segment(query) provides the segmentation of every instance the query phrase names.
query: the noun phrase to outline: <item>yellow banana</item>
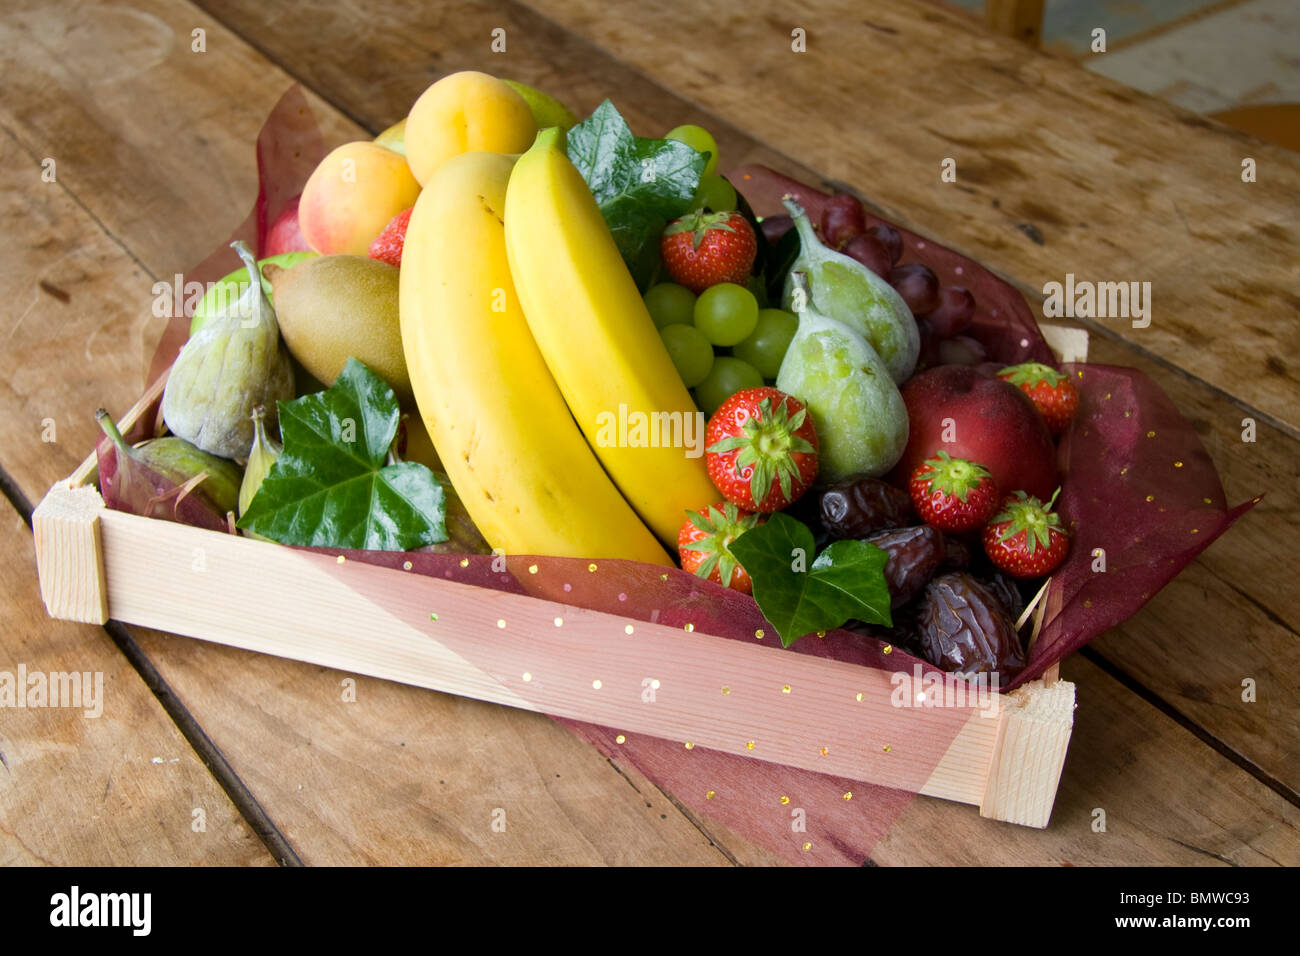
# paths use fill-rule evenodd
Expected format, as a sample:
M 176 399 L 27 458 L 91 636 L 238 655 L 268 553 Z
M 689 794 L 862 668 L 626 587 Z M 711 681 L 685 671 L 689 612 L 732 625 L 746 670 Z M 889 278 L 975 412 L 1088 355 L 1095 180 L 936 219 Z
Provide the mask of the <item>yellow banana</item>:
M 447 161 L 427 183 L 413 210 L 406 235 L 400 281 L 400 318 L 403 347 L 418 407 L 445 469 L 475 524 L 491 546 L 509 553 L 537 553 L 571 557 L 620 558 L 670 565 L 671 559 L 607 477 L 574 422 L 530 332 L 514 290 L 507 261 L 502 216 L 513 156 L 473 151 Z
M 532 148 L 517 161 L 506 195 L 505 234 L 511 272 L 532 334 L 577 422 L 619 490 L 662 541 L 674 547 L 687 509 L 701 509 L 721 499 L 708 477 L 703 451 L 703 428 L 695 406 L 673 364 L 587 184 L 566 156 L 562 131 L 553 128 L 540 132 Z M 695 434 L 698 421 L 698 443 L 692 448 L 683 447 L 682 437 Z M 651 428 L 636 429 L 637 419 Z

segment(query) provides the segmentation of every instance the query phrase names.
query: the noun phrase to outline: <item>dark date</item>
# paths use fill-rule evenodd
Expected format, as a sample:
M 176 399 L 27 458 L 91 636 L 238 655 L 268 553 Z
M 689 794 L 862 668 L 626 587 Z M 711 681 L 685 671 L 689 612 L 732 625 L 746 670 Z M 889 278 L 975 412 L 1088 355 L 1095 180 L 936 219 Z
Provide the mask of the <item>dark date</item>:
M 938 530 L 926 524 L 873 533 L 865 540 L 885 551 L 888 556 L 884 569 L 884 575 L 891 597 L 891 606 L 896 609 L 909 602 L 924 589 L 934 575 L 944 558 L 944 535 Z
M 920 603 L 918 642 L 923 656 L 937 667 L 949 672 L 976 673 L 999 672 L 1005 680 L 1023 669 L 1026 662 L 1014 624 L 1000 600 L 968 573 L 954 572 L 938 576 L 930 582 Z
M 835 539 L 862 539 L 878 531 L 901 527 L 909 522 L 912 512 L 910 499 L 907 493 L 879 479 L 865 476 L 852 476 L 829 487 L 820 495 L 820 519 L 827 532 Z

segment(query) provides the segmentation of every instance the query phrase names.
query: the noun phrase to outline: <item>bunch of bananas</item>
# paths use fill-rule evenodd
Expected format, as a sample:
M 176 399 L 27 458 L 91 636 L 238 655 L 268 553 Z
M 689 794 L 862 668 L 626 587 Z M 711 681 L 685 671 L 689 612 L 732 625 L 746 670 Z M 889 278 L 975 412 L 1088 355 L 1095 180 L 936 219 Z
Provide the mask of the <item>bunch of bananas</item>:
M 521 157 L 489 152 L 466 152 L 443 163 L 425 184 L 407 228 L 400 280 L 400 332 L 417 405 L 446 471 L 487 543 L 503 552 L 633 560 L 669 565 L 686 508 L 698 509 L 717 498 L 703 459 L 680 447 L 632 447 L 598 439 L 605 418 L 621 408 L 694 417 L 697 411 L 664 346 L 586 182 L 566 157 L 562 131 L 548 128 Z

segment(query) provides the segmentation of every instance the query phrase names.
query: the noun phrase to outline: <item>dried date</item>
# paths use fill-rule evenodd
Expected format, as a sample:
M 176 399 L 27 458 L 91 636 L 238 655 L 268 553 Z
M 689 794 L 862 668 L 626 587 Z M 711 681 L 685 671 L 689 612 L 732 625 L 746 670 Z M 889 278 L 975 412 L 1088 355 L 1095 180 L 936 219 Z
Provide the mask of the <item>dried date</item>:
M 920 603 L 919 642 L 922 653 L 933 664 L 949 672 L 976 673 L 998 671 L 1005 680 L 1024 668 L 1026 662 L 1014 624 L 1000 600 L 969 574 L 957 572 L 940 575 L 931 581 Z
M 874 533 L 865 540 L 887 552 L 888 557 L 884 569 L 884 576 L 891 595 L 891 607 L 897 608 L 909 602 L 924 589 L 939 567 L 944 557 L 944 535 L 938 530 L 926 524 Z
M 879 479 L 866 476 L 853 476 L 834 484 L 822 493 L 820 499 L 820 518 L 824 527 L 835 539 L 862 539 L 875 532 L 907 525 L 911 517 L 911 503 L 907 493 Z

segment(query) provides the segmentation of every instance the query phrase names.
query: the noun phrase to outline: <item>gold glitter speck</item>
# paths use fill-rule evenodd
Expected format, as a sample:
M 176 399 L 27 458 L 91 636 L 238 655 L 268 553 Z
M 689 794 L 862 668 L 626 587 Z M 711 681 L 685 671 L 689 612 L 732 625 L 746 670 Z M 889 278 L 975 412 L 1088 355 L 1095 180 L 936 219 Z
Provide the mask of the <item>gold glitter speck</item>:
M 403 563 L 403 570 L 411 570 L 413 566 L 411 561 L 407 561 Z
M 341 564 L 345 563 L 346 557 L 340 554 L 336 559 L 336 563 Z
M 554 625 L 557 627 L 562 627 L 564 622 L 562 617 L 556 617 L 554 620 Z
M 684 625 L 684 630 L 688 632 L 693 632 L 695 628 L 693 623 L 689 622 Z
M 721 689 L 721 693 L 725 696 L 730 694 L 730 690 L 729 686 L 723 686 Z
M 843 799 L 847 801 L 852 799 L 853 795 L 851 791 L 843 793 Z
M 756 639 L 762 640 L 765 636 L 765 630 L 760 628 L 755 631 L 755 635 Z
M 527 682 L 531 682 L 533 676 L 528 672 L 524 672 L 522 676 L 523 681 Z
M 882 652 L 887 655 L 892 653 L 893 648 L 891 644 L 887 644 L 882 648 Z
M 821 756 L 829 756 L 829 749 L 824 746 L 818 751 Z
M 790 797 L 783 795 L 780 799 L 781 805 L 788 805 L 790 802 Z
M 1206 498 L 1203 498 L 1203 502 L 1208 505 L 1212 505 L 1213 503 L 1212 499 L 1208 497 L 1204 497 Z
M 1146 438 L 1154 438 L 1156 434 L 1154 430 L 1149 430 L 1146 434 Z
M 1174 463 L 1174 467 L 1177 468 L 1182 468 L 1184 463 L 1181 461 L 1177 461 L 1177 459 Z
M 588 571 L 594 574 L 597 570 L 597 564 L 593 562 L 588 565 Z
M 1147 495 L 1145 499 L 1148 502 L 1153 502 L 1154 500 L 1154 496 L 1152 495 Z
M 802 847 L 803 851 L 806 852 L 810 851 L 812 846 L 811 842 L 805 842 Z
M 470 561 L 466 558 L 462 558 L 458 565 L 462 568 L 468 568 Z
M 626 743 L 626 738 L 624 734 L 620 734 L 615 737 L 615 742 L 620 745 Z
M 668 574 L 664 573 L 660 575 L 660 580 L 665 583 L 668 579 Z
M 825 638 L 826 634 L 826 630 L 818 630 L 815 635 L 819 638 Z
M 891 751 L 891 745 L 884 745 L 883 749 L 884 750 L 882 751 L 887 753 Z
M 715 790 L 710 790 L 705 793 L 706 799 L 713 799 L 715 796 Z
M 634 633 L 634 628 L 632 624 L 627 624 L 624 629 L 626 634 L 630 635 Z
M 1132 411 L 1133 410 L 1129 409 L 1124 411 L 1124 417 L 1129 419 L 1132 415 Z
M 694 746 L 694 742 L 688 741 L 683 744 L 686 750 L 692 750 Z
M 755 742 L 752 740 L 746 742 L 746 749 L 752 751 L 755 746 Z
M 504 629 L 506 626 L 506 621 L 503 619 L 498 619 L 497 624 L 498 629 Z
M 430 615 L 430 620 L 432 621 L 436 621 L 438 620 L 438 616 L 435 612 L 431 612 Z
M 1191 530 L 1191 534 L 1195 534 L 1199 533 L 1199 529 L 1198 528 L 1194 528 L 1192 529 Z
M 537 564 L 531 564 L 528 568 L 528 572 L 531 574 L 537 574 L 539 569 Z
M 856 694 L 856 700 L 861 703 L 864 699 L 864 693 L 860 692 Z
M 782 686 L 782 693 L 788 695 L 791 693 L 791 686 L 787 684 Z
M 592 681 L 592 685 L 593 689 L 599 690 L 602 686 L 602 682 L 598 679 Z

